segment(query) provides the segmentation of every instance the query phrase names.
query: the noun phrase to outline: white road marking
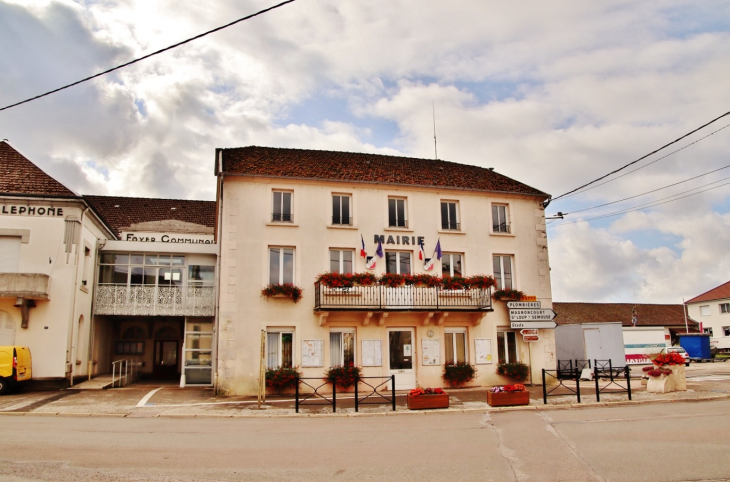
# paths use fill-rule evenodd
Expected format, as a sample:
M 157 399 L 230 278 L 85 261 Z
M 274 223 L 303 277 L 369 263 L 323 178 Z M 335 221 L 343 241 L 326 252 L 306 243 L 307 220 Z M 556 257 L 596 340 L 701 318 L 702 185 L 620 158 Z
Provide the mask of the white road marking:
M 707 376 L 687 377 L 688 382 L 689 381 L 717 381 L 730 380 L 730 375 L 705 375 Z
M 153 390 L 148 393 L 140 400 L 136 406 L 137 407 L 144 407 L 151 397 L 157 392 L 163 389 L 165 387 L 160 387 L 158 388 Z

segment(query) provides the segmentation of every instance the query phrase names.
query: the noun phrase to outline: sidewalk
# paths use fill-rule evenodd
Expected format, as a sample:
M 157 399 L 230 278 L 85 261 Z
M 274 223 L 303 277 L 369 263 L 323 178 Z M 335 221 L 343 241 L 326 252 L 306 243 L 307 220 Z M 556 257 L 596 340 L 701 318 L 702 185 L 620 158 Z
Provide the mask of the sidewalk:
M 529 406 L 492 408 L 486 402 L 488 388 L 450 389 L 450 409 L 411 411 L 406 408 L 406 391 L 396 392 L 397 411 L 393 412 L 391 403 L 360 406 L 359 413 L 355 413 L 353 393 L 342 393 L 337 395 L 337 410 L 333 415 L 331 405 L 300 406 L 300 413 L 296 413 L 293 396 L 267 397 L 266 403 L 259 411 L 255 397 L 216 397 L 210 388 L 180 388 L 172 384 L 167 385 L 138 383 L 124 388 L 101 390 L 80 390 L 68 389 L 59 391 L 18 393 L 0 397 L 0 415 L 88 416 L 141 417 L 265 417 L 360 416 L 443 413 L 473 411 L 546 410 L 647 403 L 712 400 L 730 397 L 730 379 L 692 381 L 689 377 L 687 391 L 664 394 L 648 393 L 637 378 L 632 380 L 632 402 L 625 393 L 600 393 L 600 403 L 596 402 L 594 382 L 581 383 L 581 404 L 577 403 L 577 396 L 570 394 L 549 397 L 547 406 L 543 402 L 542 386 L 528 387 L 531 400 Z

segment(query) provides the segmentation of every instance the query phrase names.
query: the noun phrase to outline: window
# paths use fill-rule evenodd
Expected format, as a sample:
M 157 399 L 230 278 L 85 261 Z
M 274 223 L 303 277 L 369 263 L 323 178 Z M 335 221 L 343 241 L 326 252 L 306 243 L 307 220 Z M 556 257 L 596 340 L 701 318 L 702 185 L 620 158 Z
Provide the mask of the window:
M 459 363 L 464 363 L 468 362 L 466 335 L 466 328 L 447 328 L 445 331 L 445 364 L 449 365 Z
M 214 334 L 213 321 L 210 319 L 202 319 L 186 318 L 184 361 L 184 367 L 186 378 L 186 384 L 198 384 L 209 385 L 212 380 L 213 338 Z
M 284 191 L 273 191 L 273 202 L 272 221 L 285 222 L 293 222 L 292 209 L 292 193 Z
M 507 205 L 492 204 L 492 218 L 493 232 L 509 233 L 510 229 L 508 217 L 508 209 Z
M 335 273 L 347 274 L 348 273 L 353 273 L 353 267 L 354 251 L 350 250 L 346 250 L 330 249 L 330 272 Z
M 725 314 L 730 313 L 730 303 L 721 303 L 719 306 L 721 315 L 722 314 Z
M 83 273 L 82 280 L 82 286 L 86 287 L 88 285 L 90 265 L 91 265 L 90 258 L 91 260 L 91 252 L 90 248 L 86 247 L 84 249 Z
M 713 328 L 711 327 L 707 328 L 703 328 L 703 333 L 705 334 L 709 334 L 711 338 L 712 337 L 714 336 L 713 333 Z
M 389 251 L 385 253 L 386 257 L 386 272 L 391 273 L 404 275 L 411 274 L 411 253 L 409 252 Z
M 267 363 L 267 367 L 272 369 L 282 367 L 291 368 L 293 365 L 293 331 L 267 331 L 267 344 L 266 349 Z
M 513 289 L 513 272 L 512 265 L 513 265 L 511 256 L 495 255 L 493 258 L 494 276 L 497 284 L 496 288 L 499 290 L 506 290 Z
M 730 337 L 730 327 L 723 327 L 723 330 L 724 336 L 729 337 Z
M 406 199 L 398 198 L 388 198 L 388 205 L 389 227 L 401 227 L 406 228 L 408 227 L 406 215 Z
M 703 316 L 710 316 L 710 306 L 708 305 L 703 305 L 705 306 L 700 306 L 700 315 Z
M 330 367 L 341 366 L 355 366 L 355 334 L 354 329 L 338 329 L 330 332 Z
M 117 355 L 144 355 L 144 342 L 116 341 L 115 354 Z
M 506 363 L 519 361 L 517 353 L 516 332 L 497 332 L 498 360 Z
M 463 276 L 462 255 L 453 253 L 444 253 L 441 261 L 442 265 L 442 276 Z
M 294 276 L 294 248 L 269 248 L 270 258 L 269 283 L 274 284 L 293 284 Z
M 338 194 L 332 196 L 332 225 L 352 225 L 351 208 L 351 196 Z
M 204 286 L 214 286 L 214 277 L 215 267 L 213 266 L 190 265 L 188 268 L 188 285 L 197 287 Z
M 100 257 L 99 284 L 127 285 L 136 286 L 159 286 L 163 287 L 184 286 L 185 256 L 165 254 L 111 253 L 102 253 Z
M 18 236 L 0 236 L 0 273 L 18 273 L 22 237 Z
M 441 228 L 444 230 L 459 230 L 460 226 L 458 221 L 457 210 L 457 202 L 451 201 L 441 201 Z

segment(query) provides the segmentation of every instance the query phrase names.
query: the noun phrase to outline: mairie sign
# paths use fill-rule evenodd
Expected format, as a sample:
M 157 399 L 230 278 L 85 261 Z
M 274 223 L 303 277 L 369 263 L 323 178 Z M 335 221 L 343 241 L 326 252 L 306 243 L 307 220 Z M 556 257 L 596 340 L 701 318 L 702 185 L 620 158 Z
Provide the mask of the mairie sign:
M 555 318 L 556 314 L 552 309 L 509 309 L 509 317 L 510 321 L 550 321 Z

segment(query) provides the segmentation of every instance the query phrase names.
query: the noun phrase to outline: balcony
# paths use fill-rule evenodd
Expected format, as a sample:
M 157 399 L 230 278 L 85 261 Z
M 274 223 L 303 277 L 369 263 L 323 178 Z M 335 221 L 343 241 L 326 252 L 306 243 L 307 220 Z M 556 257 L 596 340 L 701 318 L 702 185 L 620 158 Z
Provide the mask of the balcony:
M 440 287 L 416 286 L 404 286 L 393 288 L 381 285 L 363 286 L 355 286 L 347 288 L 331 288 L 319 283 L 315 283 L 315 311 L 452 311 L 475 312 L 492 311 L 491 289 L 446 290 Z
M 108 285 L 98 285 L 96 288 L 94 313 L 100 315 L 172 316 L 214 316 L 215 310 L 215 293 L 213 287 L 173 287 Z
M 45 274 L 7 273 L 0 273 L 0 298 L 20 298 L 36 300 L 49 300 L 49 276 Z

